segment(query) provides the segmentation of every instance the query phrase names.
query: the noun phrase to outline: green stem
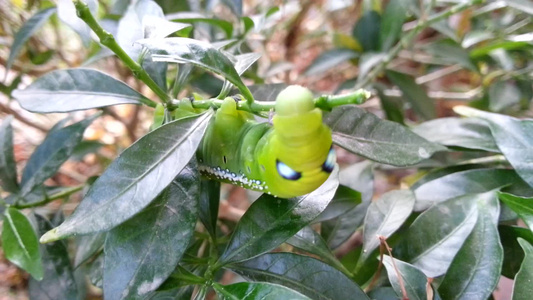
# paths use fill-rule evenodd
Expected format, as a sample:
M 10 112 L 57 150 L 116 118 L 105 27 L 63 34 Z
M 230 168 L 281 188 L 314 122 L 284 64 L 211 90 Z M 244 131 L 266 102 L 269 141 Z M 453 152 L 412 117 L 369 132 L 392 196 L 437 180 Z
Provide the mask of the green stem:
M 81 185 L 80 186 L 76 186 L 69 189 L 67 189 L 56 194 L 50 196 L 40 201 L 27 204 L 16 204 L 12 206 L 19 209 L 30 208 L 40 206 L 41 206 L 58 199 L 64 198 L 81 190 L 81 189 L 85 186 Z
M 170 98 L 163 89 L 159 87 L 142 67 L 142 66 L 133 60 L 116 41 L 114 36 L 102 28 L 94 17 L 86 4 L 80 0 L 75 0 L 74 4 L 76 8 L 77 14 L 95 33 L 99 38 L 101 43 L 115 53 L 124 64 L 131 70 L 135 77 L 142 81 L 165 103 L 169 102 Z M 142 99 L 143 103 L 144 103 L 155 108 L 155 103 L 148 99 Z
M 458 4 L 440 13 L 435 14 L 427 19 L 423 18 L 403 37 L 400 40 L 387 54 L 377 66 L 373 68 L 363 80 L 357 82 L 354 89 L 358 89 L 366 86 L 376 78 L 398 54 L 402 50 L 404 46 L 412 45 L 413 40 L 421 30 L 450 16 L 463 11 L 473 6 L 484 2 L 484 0 L 474 0 L 469 2 Z

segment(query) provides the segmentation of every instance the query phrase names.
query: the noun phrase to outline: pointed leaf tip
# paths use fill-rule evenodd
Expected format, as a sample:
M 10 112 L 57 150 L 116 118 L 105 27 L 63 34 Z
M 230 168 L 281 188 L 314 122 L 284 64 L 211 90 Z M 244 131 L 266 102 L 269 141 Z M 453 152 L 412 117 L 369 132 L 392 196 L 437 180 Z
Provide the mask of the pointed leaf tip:
M 57 234 L 57 228 L 55 228 L 47 232 L 42 236 L 41 237 L 39 241 L 42 244 L 44 244 L 56 241 L 62 239 L 63 237 Z

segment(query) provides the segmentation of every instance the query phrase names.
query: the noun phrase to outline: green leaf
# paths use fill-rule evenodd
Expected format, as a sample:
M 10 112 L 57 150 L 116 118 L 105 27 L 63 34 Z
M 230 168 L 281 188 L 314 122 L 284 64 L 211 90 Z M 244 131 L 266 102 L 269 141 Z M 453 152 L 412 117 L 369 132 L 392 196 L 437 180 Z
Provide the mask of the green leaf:
M 201 184 L 199 200 L 199 217 L 206 229 L 213 238 L 216 238 L 216 233 L 218 213 L 219 208 L 220 196 L 220 182 L 211 180 L 202 179 L 200 184 Z
M 78 68 L 77 69 L 57 70 L 46 74 L 35 81 L 23 90 L 14 90 L 13 97 L 18 100 L 21 106 L 28 111 L 41 113 L 62 112 L 67 112 L 108 106 L 122 104 L 140 104 L 146 98 L 128 86 L 124 83 L 115 79 L 97 70 Z
M 175 32 L 191 26 L 190 24 L 186 24 L 177 22 L 173 22 L 166 20 L 166 19 L 156 15 L 146 15 L 142 20 L 143 34 L 144 38 L 151 38 L 155 39 L 162 38 L 166 37 Z
M 43 279 L 40 282 L 30 277 L 29 286 L 29 295 L 31 299 L 47 300 L 66 299 L 85 299 L 78 290 L 72 267 L 70 263 L 69 256 L 66 243 L 59 241 L 45 245 L 40 245 L 40 252 L 42 256 L 44 271 Z M 50 222 L 43 217 L 37 214 L 35 218 L 37 222 L 38 230 L 39 234 L 43 234 L 52 228 Z
M 337 168 L 332 173 L 326 182 L 317 189 L 309 194 L 291 199 L 282 199 L 266 194 L 264 194 L 250 206 L 238 223 L 235 229 L 226 249 L 219 259 L 219 263 L 223 265 L 231 262 L 240 261 L 252 258 L 275 248 L 298 232 L 301 229 L 315 219 L 326 207 L 333 197 L 338 185 L 338 169 Z
M 336 67 L 340 64 L 346 61 L 359 57 L 360 54 L 351 49 L 338 48 L 326 51 L 320 54 L 307 68 L 304 73 L 305 76 L 312 76 L 321 74 L 324 75 L 327 71 L 332 69 Z
M 527 0 L 504 0 L 505 3 L 510 7 L 517 9 L 526 13 L 530 15 L 533 15 L 533 7 L 531 6 L 531 2 Z
M 4 212 L 2 235 L 2 246 L 5 257 L 14 264 L 25 270 L 33 276 L 36 280 L 43 280 L 43 266 L 41 256 L 39 249 L 39 245 L 36 234 L 31 225 L 27 217 L 15 208 L 10 207 Z
M 76 234 L 86 234 L 99 231 L 105 231 L 117 226 L 140 211 L 150 203 L 163 189 L 167 187 L 186 165 L 193 156 L 214 113 L 210 110 L 203 114 L 180 119 L 166 124 L 147 134 L 124 151 L 105 171 L 94 183 L 72 215 L 62 224 L 41 237 L 41 242 L 49 242 Z
M 444 40 L 431 44 L 427 47 L 427 51 L 432 54 L 433 54 L 435 59 L 441 60 L 445 63 L 452 64 L 458 64 L 465 68 L 470 70 L 474 72 L 479 72 L 477 65 L 473 63 L 468 51 L 455 41 L 451 40 Z
M 255 53 L 248 53 L 244 54 L 238 55 L 234 57 L 236 61 L 235 65 L 235 69 L 239 75 L 241 75 L 255 63 L 261 56 L 261 54 Z
M 390 49 L 396 42 L 400 36 L 402 30 L 402 26 L 407 16 L 406 3 L 403 2 L 406 0 L 391 0 L 386 7 L 381 19 L 381 25 L 379 35 L 379 47 L 381 51 L 386 51 Z
M 16 193 L 20 190 L 17 182 L 17 176 L 16 163 L 14 158 L 13 137 L 13 129 L 11 123 L 13 119 L 13 116 L 7 116 L 0 126 L 0 186 L 6 191 L 12 193 Z
M 402 73 L 391 70 L 386 71 L 387 76 L 393 83 L 399 87 L 402 92 L 405 99 L 407 99 L 412 106 L 417 115 L 422 119 L 427 120 L 436 118 L 436 112 L 435 105 L 432 99 L 429 98 L 424 88 L 416 83 L 413 77 L 407 74 Z
M 499 112 L 503 110 L 519 103 L 521 98 L 521 93 L 515 83 L 510 81 L 496 81 L 490 85 L 488 93 L 489 105 L 489 109 L 495 112 Z
M 533 230 L 533 198 L 529 198 L 521 197 L 506 193 L 499 192 L 498 195 L 499 199 L 503 202 L 515 212 L 516 212 L 529 228 Z
M 187 38 L 181 38 L 173 37 L 175 38 L 156 39 L 158 40 L 148 39 L 141 40 L 136 42 L 147 48 L 152 52 L 152 57 L 154 61 L 161 61 L 175 63 L 190 63 L 213 72 L 222 76 L 237 87 L 246 99 L 253 99 L 252 94 L 243 82 L 235 69 L 231 60 L 224 54 L 207 43 Z
M 414 194 L 409 190 L 394 190 L 382 195 L 378 200 L 371 203 L 367 211 L 364 223 L 363 238 L 364 236 L 363 247 L 363 251 L 360 257 L 360 262 L 364 262 L 380 244 L 378 236 L 382 236 L 386 238 L 390 237 L 404 223 L 411 213 L 415 202 Z
M 333 198 L 326 208 L 312 223 L 319 223 L 323 221 L 332 219 L 340 216 L 353 209 L 358 206 L 362 202 L 361 193 L 343 185 L 339 185 L 335 194 Z
M 264 281 L 276 284 L 280 284 L 299 292 L 313 299 L 319 300 L 358 299 L 369 299 L 360 287 L 342 273 L 334 268 L 320 261 L 310 257 L 298 255 L 290 253 L 269 253 L 244 262 L 231 264 L 229 268 L 239 274 L 254 281 Z
M 512 170 L 504 169 L 473 169 L 449 174 L 423 184 L 417 187 L 414 191 L 416 199 L 414 210 L 417 211 L 425 210 L 434 204 L 462 195 L 472 193 L 481 193 L 500 188 L 521 181 L 520 177 Z
M 500 272 L 502 267 L 503 257 L 503 249 L 501 245 L 497 228 L 499 212 L 499 204 L 495 193 L 488 193 L 481 196 L 477 199 L 479 210 L 477 223 L 452 262 L 442 282 L 439 287 L 438 292 L 443 299 L 477 299 L 484 300 L 488 298 L 496 287 L 500 278 Z
M 81 236 L 77 239 L 78 246 L 76 250 L 74 262 L 74 267 L 77 268 L 85 262 L 103 248 L 106 236 L 106 233 L 96 233 L 96 234 Z
M 339 270 L 346 274 L 349 274 L 345 267 L 339 261 L 336 257 L 331 251 L 328 247 L 326 243 L 321 236 L 310 227 L 306 226 L 297 233 L 286 242 L 293 246 L 309 253 L 315 255 L 320 258 L 327 263 L 335 267 Z
M 124 223 L 109 232 L 106 239 L 104 251 L 105 255 L 104 275 L 104 297 L 108 299 L 140 299 L 148 293 L 153 291 L 170 275 L 177 265 L 186 249 L 194 232 L 197 216 L 200 180 L 195 161 L 184 168 L 172 183 L 145 209 Z
M 376 89 L 380 100 L 381 106 L 385 113 L 386 119 L 391 121 L 396 122 L 402 125 L 405 125 L 404 121 L 403 100 L 399 98 L 390 97 L 385 94 L 384 89 L 385 91 L 385 86 L 375 83 L 374 86 Z
M 427 140 L 447 146 L 452 146 L 461 147 L 469 149 L 476 149 L 499 153 L 500 151 L 495 142 L 487 123 L 481 120 L 472 118 L 463 118 L 450 117 L 446 118 L 441 118 L 425 122 L 413 128 L 413 131 Z
M 426 293 L 427 278 L 421 270 L 414 266 L 405 262 L 389 257 L 391 256 L 383 255 L 383 263 L 386 268 L 388 277 L 397 296 L 403 299 L 401 288 L 400 279 L 397 275 L 401 276 L 402 282 L 404 286 L 409 300 L 424 300 L 428 299 Z
M 506 158 L 523 180 L 533 187 L 533 120 L 529 119 L 522 120 L 499 114 L 485 112 L 471 108 L 461 106 L 454 109 L 457 113 L 468 116 L 481 118 L 488 121 L 492 134 L 500 150 Z
M 492 191 L 486 194 L 471 194 L 451 199 L 433 206 L 418 217 L 409 228 L 401 242 L 395 249 L 398 253 L 397 257 L 412 264 L 421 270 L 429 277 L 436 277 L 444 274 L 455 256 L 474 227 L 476 223 L 478 212 L 476 204 L 477 200 L 493 193 Z
M 84 131 L 98 115 L 93 116 L 79 122 L 63 128 L 55 130 L 49 132 L 45 139 L 37 148 L 30 157 L 23 172 L 21 182 L 21 194 L 23 197 L 27 195 L 40 185 L 47 179 L 55 174 L 60 167 L 70 156 L 73 152 L 75 148 L 82 140 Z
M 533 280 L 533 246 L 522 238 L 518 238 L 518 242 L 519 242 L 525 254 L 524 260 L 519 271 L 514 279 L 514 282 L 512 298 L 514 300 L 523 300 L 530 299 L 533 292 L 533 285 L 531 284 Z
M 165 17 L 169 20 L 176 21 L 186 23 L 194 23 L 198 22 L 207 23 L 218 27 L 223 30 L 226 35 L 226 38 L 231 38 L 233 33 L 233 27 L 232 23 L 227 21 L 206 16 L 198 13 L 192 12 L 180 12 L 178 13 L 170 14 Z
M 88 47 L 91 41 L 91 30 L 87 24 L 77 16 L 76 9 L 74 5 L 73 1 L 67 0 L 58 0 L 57 4 L 58 18 L 76 32 L 80 37 L 85 47 Z M 90 11 L 93 15 L 97 14 L 98 10 L 98 1 L 92 0 L 88 0 L 84 1 L 89 7 Z
M 330 126 L 333 132 L 333 142 L 349 151 L 377 162 L 398 166 L 403 166 L 412 165 L 430 157 L 434 152 L 447 150 L 442 146 L 428 141 L 415 134 L 405 127 L 393 122 L 380 119 L 374 115 L 360 108 L 353 106 L 346 106 L 333 109 L 331 113 L 327 114 L 324 119 L 325 123 Z
M 241 282 L 239 283 L 224 286 L 217 283 L 213 283 L 213 287 L 221 300 L 276 300 L 280 299 L 303 300 L 309 300 L 311 299 L 297 292 L 277 284 L 267 283 L 259 283 Z
M 56 12 L 56 7 L 51 7 L 46 9 L 45 9 L 38 12 L 25 22 L 21 28 L 17 32 L 14 37 L 11 47 L 8 59 L 6 63 L 6 71 L 10 70 L 15 60 L 18 56 L 23 46 L 36 31 L 41 28 L 46 21 Z
M 517 240 L 519 238 L 526 239 L 529 243 L 533 243 L 533 232 L 526 228 L 516 226 L 512 226 L 500 225 L 498 228 L 500 239 L 503 247 L 504 253 L 504 258 L 503 263 L 502 270 L 501 274 L 508 278 L 514 278 L 519 269 L 524 258 L 524 253 Z
M 361 18 L 358 21 L 353 29 L 352 36 L 359 42 L 363 48 L 365 52 L 376 51 L 379 47 L 379 38 L 375 38 L 380 36 L 381 17 L 377 11 L 370 10 L 365 12 Z

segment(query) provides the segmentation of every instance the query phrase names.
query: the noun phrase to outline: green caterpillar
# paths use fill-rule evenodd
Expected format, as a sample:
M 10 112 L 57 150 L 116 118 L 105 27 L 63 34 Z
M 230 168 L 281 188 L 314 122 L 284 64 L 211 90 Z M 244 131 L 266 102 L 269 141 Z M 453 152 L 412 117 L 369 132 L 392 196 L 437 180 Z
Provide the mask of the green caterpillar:
M 332 147 L 331 130 L 322 123 L 322 111 L 314 106 L 312 93 L 307 89 L 300 86 L 289 86 L 278 95 L 275 106 L 276 115 L 272 119 L 273 124 L 257 122 L 250 113 L 238 110 L 234 99 L 226 98 L 216 113 L 197 151 L 200 173 L 209 179 L 234 184 L 249 189 L 268 193 L 281 198 L 288 198 L 306 194 L 316 189 L 328 178 L 336 163 L 335 151 Z M 177 113 L 182 116 L 188 113 L 180 106 Z

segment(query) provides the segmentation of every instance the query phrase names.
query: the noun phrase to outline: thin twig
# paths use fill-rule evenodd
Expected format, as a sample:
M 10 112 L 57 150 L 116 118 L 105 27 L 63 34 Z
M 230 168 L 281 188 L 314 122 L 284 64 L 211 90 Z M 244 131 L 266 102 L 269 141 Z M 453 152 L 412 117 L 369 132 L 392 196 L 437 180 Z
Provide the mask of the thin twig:
M 386 241 L 386 238 L 383 236 L 379 236 L 380 243 L 384 245 L 391 259 L 393 267 L 396 273 L 400 286 L 401 291 L 403 296 L 402 300 L 409 300 L 401 274 L 398 269 L 395 262 L 394 258 L 392 254 L 391 249 Z
M 0 103 L 0 111 L 3 111 L 14 116 L 14 118 L 23 123 L 40 131 L 44 133 L 45 133 L 49 130 L 41 125 L 34 123 L 23 116 L 18 112 L 14 110 L 7 105 Z

